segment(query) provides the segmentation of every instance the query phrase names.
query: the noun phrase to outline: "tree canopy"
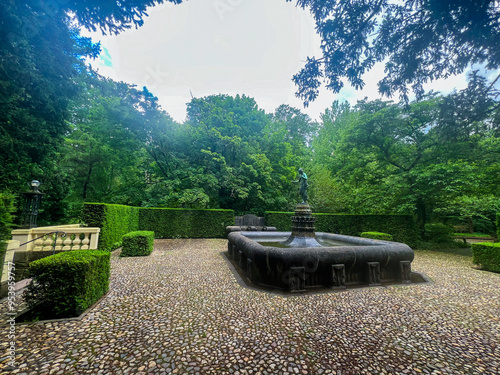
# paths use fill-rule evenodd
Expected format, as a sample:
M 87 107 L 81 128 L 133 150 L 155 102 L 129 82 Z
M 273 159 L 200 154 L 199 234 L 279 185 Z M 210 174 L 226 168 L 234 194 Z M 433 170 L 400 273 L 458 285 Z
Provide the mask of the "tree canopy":
M 83 201 L 97 201 L 141 206 L 233 209 L 238 214 L 262 214 L 267 210 L 292 210 L 299 199 L 297 190 L 291 183 L 301 166 L 309 176 L 311 206 L 315 212 L 372 213 L 415 213 L 422 228 L 430 219 L 466 221 L 470 229 L 479 222 L 484 230 L 491 230 L 493 213 L 498 210 L 500 177 L 500 101 L 492 83 L 474 71 L 470 76 L 468 89 L 445 96 L 422 92 L 423 82 L 463 71 L 470 63 L 482 63 L 489 69 L 498 69 L 498 3 L 488 2 L 415 1 L 393 2 L 298 0 L 300 6 L 311 8 L 323 41 L 323 58 L 309 60 L 304 70 L 295 77 L 305 101 L 313 100 L 323 77 L 334 92 L 341 89 L 344 76 L 356 87 L 362 87 L 361 75 L 379 61 L 387 61 L 387 75 L 380 83 L 381 91 L 389 95 L 398 90 L 406 97 L 410 85 L 420 96 L 414 101 L 359 101 L 355 106 L 336 102 L 322 114 L 320 123 L 313 121 L 299 109 L 284 104 L 267 114 L 251 96 L 218 94 L 192 99 L 187 108 L 187 118 L 182 124 L 173 120 L 148 89 L 102 77 L 85 64 L 84 57 L 97 57 L 101 47 L 80 36 L 78 26 L 114 33 L 142 24 L 148 6 L 159 4 L 162 0 L 128 1 L 65 1 L 57 2 L 4 0 L 0 4 L 0 197 L 7 197 L 10 205 L 12 194 L 25 191 L 28 180 L 39 179 L 45 194 L 40 224 L 75 221 Z
M 424 83 L 437 79 L 461 73 L 472 64 L 480 64 L 489 70 L 498 70 L 500 63 L 500 2 L 493 0 L 407 0 L 402 1 L 380 0 L 373 1 L 367 0 L 296 0 L 299 6 L 309 9 L 316 22 L 316 30 L 321 38 L 322 57 L 309 57 L 304 68 L 292 78 L 298 87 L 297 96 L 304 100 L 306 105 L 317 97 L 323 80 L 332 92 L 339 92 L 344 85 L 343 77 L 357 90 L 364 87 L 362 76 L 378 62 L 385 62 L 385 76 L 379 82 L 379 92 L 390 97 L 398 91 L 403 99 L 407 99 L 411 87 L 419 99 L 424 95 Z

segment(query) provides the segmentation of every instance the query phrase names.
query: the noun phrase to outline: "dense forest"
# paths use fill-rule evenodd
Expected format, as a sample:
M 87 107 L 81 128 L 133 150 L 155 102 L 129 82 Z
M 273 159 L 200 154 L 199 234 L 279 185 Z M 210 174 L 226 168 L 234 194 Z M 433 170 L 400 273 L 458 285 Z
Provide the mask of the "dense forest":
M 292 210 L 298 199 L 297 187 L 291 183 L 302 166 L 310 180 L 310 204 L 315 212 L 358 213 L 413 213 L 421 225 L 432 220 L 446 220 L 469 225 L 470 230 L 493 232 L 493 217 L 500 209 L 500 106 L 495 82 L 490 82 L 476 71 L 470 75 L 467 89 L 444 96 L 434 93 L 420 93 L 416 101 L 361 101 L 354 105 L 336 102 L 321 115 L 320 122 L 313 121 L 299 109 L 283 104 L 272 113 L 265 113 L 251 97 L 219 94 L 190 100 L 184 123 L 175 122 L 150 90 L 99 76 L 85 60 L 99 56 L 101 46 L 79 35 L 79 27 L 85 26 L 118 32 L 141 19 L 146 6 L 157 2 L 143 2 L 130 14 L 102 7 L 102 13 L 89 12 L 90 7 L 79 9 L 77 2 L 64 2 L 65 6 L 47 9 L 47 2 L 6 0 L 0 3 L 0 193 L 5 202 L 14 197 L 18 208 L 22 205 L 19 193 L 28 190 L 27 182 L 37 178 L 45 195 L 39 220 L 43 224 L 74 222 L 78 220 L 83 202 L 105 202 L 147 207 L 222 208 L 234 209 L 237 214 Z M 308 77 L 298 75 L 304 86 Z

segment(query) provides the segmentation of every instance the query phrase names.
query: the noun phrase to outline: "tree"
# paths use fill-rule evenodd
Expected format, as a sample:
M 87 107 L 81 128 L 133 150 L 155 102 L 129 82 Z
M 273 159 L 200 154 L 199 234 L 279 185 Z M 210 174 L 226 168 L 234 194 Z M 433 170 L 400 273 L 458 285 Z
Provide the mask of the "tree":
M 136 109 L 130 99 L 133 87 L 97 76 L 88 75 L 81 83 L 85 88 L 77 100 L 73 102 L 70 121 L 71 127 L 66 139 L 61 165 L 73 178 L 71 201 L 75 202 L 88 201 L 104 201 L 113 202 L 119 195 L 119 203 L 126 204 L 141 204 L 140 195 L 136 192 L 144 189 L 144 174 L 140 167 L 143 160 L 142 143 L 131 130 L 142 117 L 142 113 Z M 131 194 L 130 190 L 141 182 L 142 186 Z
M 390 97 L 398 90 L 402 98 L 407 100 L 410 86 L 420 99 L 424 94 L 423 83 L 461 73 L 471 64 L 483 64 L 487 70 L 497 70 L 500 64 L 500 2 L 493 0 L 406 0 L 399 2 L 387 0 L 370 1 L 366 0 L 297 0 L 297 4 L 303 8 L 309 8 L 316 22 L 316 29 L 322 40 L 321 48 L 323 56 L 319 58 L 308 58 L 304 68 L 292 78 L 298 87 L 297 96 L 304 100 L 305 106 L 317 97 L 322 80 L 326 81 L 326 87 L 338 93 L 345 83 L 341 80 L 345 77 L 354 88 L 361 89 L 364 85 L 362 75 L 371 69 L 376 62 L 385 62 L 385 77 L 379 81 L 379 92 Z
M 323 124 L 314 143 L 315 163 L 328 168 L 339 190 L 334 205 L 350 212 L 381 213 L 417 213 L 421 227 L 432 217 L 434 209 L 446 207 L 448 203 L 467 195 L 498 195 L 497 183 L 498 157 L 498 139 L 495 135 L 495 111 L 484 110 L 482 115 L 473 109 L 475 102 L 479 110 L 484 107 L 479 95 L 475 99 L 460 92 L 444 98 L 429 94 L 425 100 L 413 102 L 408 105 L 381 101 L 360 101 L 352 110 L 348 106 L 340 107 L 337 102 L 322 116 Z M 460 100 L 473 103 L 462 111 L 455 108 L 456 119 L 460 119 L 468 113 L 476 112 L 475 122 L 463 126 L 456 137 L 448 132 L 450 120 L 449 103 Z
M 60 169 L 57 162 L 59 149 L 65 134 L 69 129 L 66 121 L 69 116 L 70 101 L 77 96 L 79 89 L 77 77 L 86 70 L 82 59 L 86 56 L 96 56 L 99 52 L 99 45 L 95 45 L 87 38 L 80 37 L 78 31 L 70 26 L 68 16 L 62 13 L 55 17 L 46 9 L 47 3 L 42 1 L 22 2 L 8 0 L 0 2 L 0 179 L 0 190 L 8 190 L 15 193 L 27 190 L 27 183 L 35 178 L 42 182 L 42 190 L 47 191 L 40 219 L 56 220 L 65 209 L 61 205 L 62 198 L 68 193 L 66 176 Z M 22 200 L 18 200 L 18 205 L 22 204 Z
M 495 214 L 500 212 L 500 197 L 489 194 L 491 195 L 477 196 L 460 196 L 447 202 L 443 207 L 439 207 L 435 210 L 437 214 L 444 216 L 450 216 L 459 218 L 462 221 L 467 223 L 468 233 L 474 233 L 474 219 L 483 219 L 487 222 L 493 223 L 495 219 Z M 491 224 L 488 229 L 490 233 L 495 233 L 495 227 Z

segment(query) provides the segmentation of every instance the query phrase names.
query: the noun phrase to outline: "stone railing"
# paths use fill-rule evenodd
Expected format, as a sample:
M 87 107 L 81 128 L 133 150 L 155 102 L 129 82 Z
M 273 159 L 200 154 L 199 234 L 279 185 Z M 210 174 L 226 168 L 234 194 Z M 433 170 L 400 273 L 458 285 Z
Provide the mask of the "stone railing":
M 50 250 L 59 251 L 75 250 L 96 249 L 98 243 L 100 228 L 85 227 L 81 227 L 77 224 L 71 225 L 54 226 L 26 229 L 12 230 L 12 240 L 17 240 L 22 245 L 15 251 L 46 251 Z
M 83 250 L 97 249 L 100 229 L 95 227 L 82 227 L 78 224 L 74 225 L 69 225 L 42 227 L 29 229 L 22 229 L 12 230 L 12 241 L 8 241 L 8 245 L 4 260 L 0 291 L 0 297 L 5 296 L 7 284 L 8 268 L 11 264 L 15 266 L 15 278 L 17 282 L 28 277 L 28 271 L 29 264 L 33 261 L 62 251 Z

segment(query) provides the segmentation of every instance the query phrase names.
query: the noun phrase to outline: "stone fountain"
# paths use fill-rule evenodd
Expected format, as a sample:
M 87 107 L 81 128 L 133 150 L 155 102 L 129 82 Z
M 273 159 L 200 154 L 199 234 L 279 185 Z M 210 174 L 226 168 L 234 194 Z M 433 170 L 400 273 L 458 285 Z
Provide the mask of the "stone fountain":
M 307 177 L 301 172 L 301 195 L 304 201 L 296 206 L 295 214 L 292 218 L 292 232 L 233 232 L 228 234 L 228 254 L 243 276 L 253 285 L 280 289 L 292 292 L 301 292 L 323 288 L 343 289 L 351 287 L 376 286 L 391 284 L 406 284 L 425 281 L 421 276 L 411 271 L 411 263 L 414 257 L 414 252 L 410 247 L 402 243 L 369 239 L 328 233 L 316 233 L 314 225 L 315 219 L 308 204 L 306 191 Z

